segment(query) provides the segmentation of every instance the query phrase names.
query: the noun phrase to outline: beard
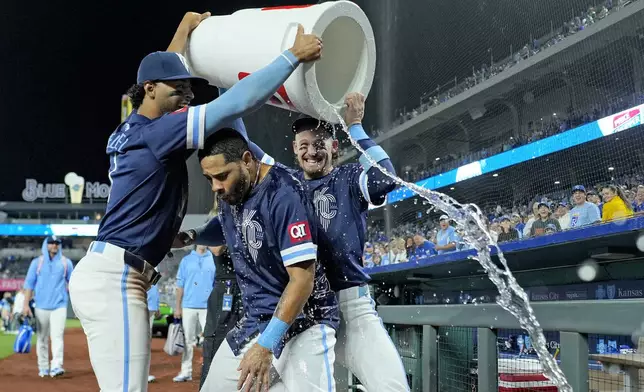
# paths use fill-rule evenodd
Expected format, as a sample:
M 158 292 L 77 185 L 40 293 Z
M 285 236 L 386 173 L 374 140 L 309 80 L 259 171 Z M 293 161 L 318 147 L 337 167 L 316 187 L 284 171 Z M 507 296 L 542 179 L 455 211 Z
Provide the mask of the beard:
M 220 199 L 224 201 L 231 205 L 237 205 L 241 203 L 246 197 L 250 189 L 249 184 L 249 179 L 247 175 L 240 174 L 239 180 L 231 190 L 226 194 L 221 195 Z

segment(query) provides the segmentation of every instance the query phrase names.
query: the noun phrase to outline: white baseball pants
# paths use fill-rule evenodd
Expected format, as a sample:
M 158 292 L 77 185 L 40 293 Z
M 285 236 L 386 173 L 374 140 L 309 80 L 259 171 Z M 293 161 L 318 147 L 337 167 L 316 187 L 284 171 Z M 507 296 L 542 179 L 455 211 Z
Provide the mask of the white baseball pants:
M 273 378 L 279 377 L 278 381 L 272 385 L 269 392 L 295 391 L 335 392 L 334 370 L 336 337 L 334 328 L 324 325 L 315 325 L 290 340 L 286 345 L 279 359 L 273 358 Z M 259 337 L 255 337 L 244 349 L 239 355 L 235 356 L 226 340 L 223 341 L 216 353 L 203 386 L 200 392 L 237 392 L 237 383 L 241 373 L 237 370 L 245 353 L 252 345 L 256 343 Z
M 58 369 L 63 368 L 64 342 L 64 334 L 67 312 L 67 307 L 53 310 L 35 309 L 35 314 L 37 326 L 37 347 L 38 368 L 42 370 L 47 369 Z M 51 365 L 49 359 L 49 340 L 51 336 L 52 354 Z
M 184 350 L 182 354 L 181 371 L 181 375 L 192 375 L 192 364 L 194 352 L 194 347 L 196 343 L 197 335 L 202 334 L 205 327 L 207 316 L 207 309 L 183 308 L 182 311 L 182 324 L 184 332 L 185 342 Z
M 80 260 L 71 277 L 69 288 L 73 309 L 80 320 L 88 341 L 90 360 L 100 388 L 101 392 L 146 392 L 148 388 L 147 378 L 149 370 L 150 354 L 150 324 L 147 300 L 148 281 L 144 276 L 123 261 L 123 249 L 106 243 L 105 246 L 90 252 Z
M 341 323 L 338 333 L 338 342 L 336 348 L 337 361 L 356 375 L 368 392 L 404 392 L 410 390 L 401 358 L 383 325 L 375 309 L 375 304 L 370 296 L 367 285 L 350 288 L 337 293 L 341 314 Z

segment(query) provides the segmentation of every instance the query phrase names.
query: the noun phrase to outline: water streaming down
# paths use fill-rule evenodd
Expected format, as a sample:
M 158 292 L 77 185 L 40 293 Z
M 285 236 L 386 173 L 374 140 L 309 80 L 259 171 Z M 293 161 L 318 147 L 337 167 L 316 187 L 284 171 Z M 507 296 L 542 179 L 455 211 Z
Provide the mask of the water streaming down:
M 370 157 L 350 135 L 340 111 L 329 105 L 330 109 L 334 112 L 353 146 L 368 159 L 370 163 L 398 184 L 407 187 L 452 218 L 462 232 L 463 240 L 476 250 L 477 256 L 472 258 L 478 261 L 499 291 L 497 302 L 500 306 L 517 318 L 522 328 L 527 331 L 532 340 L 534 348 L 543 367 L 543 371 L 546 377 L 556 384 L 561 392 L 573 392 L 557 362 L 548 351 L 547 344 L 543 331 L 529 303 L 528 296 L 517 282 L 509 268 L 502 252 L 491 236 L 485 225 L 483 215 L 479 207 L 474 204 L 461 204 L 449 196 L 444 194 L 420 187 L 412 183 L 405 182 L 400 178 L 389 172 Z M 496 248 L 503 269 L 499 268 L 491 259 L 491 247 Z

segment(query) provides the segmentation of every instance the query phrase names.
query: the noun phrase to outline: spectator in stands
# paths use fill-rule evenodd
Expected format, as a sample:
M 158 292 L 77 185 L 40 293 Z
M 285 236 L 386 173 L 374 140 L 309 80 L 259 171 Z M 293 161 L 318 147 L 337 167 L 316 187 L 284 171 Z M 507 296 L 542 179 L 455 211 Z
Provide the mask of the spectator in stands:
M 437 254 L 435 248 L 434 244 L 430 241 L 426 239 L 422 233 L 417 233 L 413 238 L 415 249 L 412 257 L 410 257 L 410 260 L 414 259 L 415 260 L 419 258 L 423 258 L 433 256 Z
M 568 230 L 570 227 L 570 215 L 568 211 L 568 202 L 565 200 L 561 200 L 557 205 L 557 209 L 555 213 L 555 216 L 559 223 L 562 230 Z
M 365 245 L 363 255 L 363 266 L 366 268 L 372 267 L 374 263 L 373 261 L 374 251 L 373 245 L 369 242 L 366 242 Z
M 413 237 L 409 236 L 411 237 L 406 237 L 405 242 L 405 246 L 407 255 L 407 259 L 411 258 L 415 252 L 415 245 Z
M 401 238 L 398 238 L 391 241 L 390 244 L 389 260 L 390 264 L 396 264 L 408 261 L 407 260 L 407 254 L 405 246 L 405 240 Z
M 638 185 L 636 195 L 634 200 L 632 204 L 633 210 L 633 212 L 638 213 L 644 212 L 644 185 Z
M 523 237 L 529 237 L 531 232 L 532 226 L 539 215 L 539 208 L 540 202 L 535 202 L 532 207 L 532 210 L 533 214 L 528 220 L 523 229 Z
M 559 223 L 552 215 L 550 204 L 546 201 L 543 201 L 538 204 L 538 214 L 537 218 L 532 225 L 530 233 L 530 237 L 542 236 L 540 235 L 549 234 L 545 231 L 548 227 L 548 231 L 552 232 L 552 224 L 554 227 L 554 232 L 558 232 L 562 230 Z
M 601 216 L 602 213 L 603 205 L 603 204 L 599 195 L 592 189 L 587 192 L 587 201 L 588 201 L 594 204 L 598 207 Z
M 385 265 L 389 265 L 389 256 L 388 251 L 383 244 L 378 244 L 376 250 L 376 255 L 380 257 L 380 265 L 384 266 Z M 375 265 L 375 260 L 374 263 Z
M 611 184 L 609 185 L 605 185 L 602 189 L 602 194 L 604 202 L 602 213 L 602 221 L 604 222 L 631 217 L 633 213 L 632 205 L 626 202 L 627 198 L 621 188 Z
M 32 260 L 28 270 L 24 285 L 25 295 L 23 315 L 32 317 L 32 312 L 29 304 L 35 291 L 35 314 L 38 331 L 37 336 L 37 352 L 39 372 L 39 377 L 56 377 L 64 374 L 63 364 L 64 348 L 64 343 L 63 339 L 69 298 L 68 291 L 68 285 L 73 269 L 72 262 L 62 255 L 62 241 L 54 235 L 44 240 L 42 246 L 42 255 Z M 51 334 L 52 356 L 51 364 L 49 360 L 49 342 Z
M 570 228 L 576 228 L 597 223 L 601 221 L 600 212 L 597 205 L 587 200 L 586 190 L 583 185 L 577 185 L 573 187 L 573 201 L 575 205 L 570 212 L 571 219 L 570 220 Z
M 518 213 L 513 213 L 511 223 L 513 228 L 517 231 L 519 238 L 523 238 L 523 229 L 525 228 L 525 224 L 520 214 Z
M 442 215 L 439 219 L 439 223 L 440 229 L 436 235 L 435 248 L 438 254 L 443 254 L 449 252 L 455 251 L 457 249 L 457 245 L 460 240 L 454 228 L 450 224 L 450 218 L 446 215 Z
M 511 219 L 507 216 L 503 216 L 500 220 L 500 225 L 501 231 L 498 236 L 498 242 L 504 242 L 511 241 L 519 239 L 519 234 L 517 230 L 512 227 Z

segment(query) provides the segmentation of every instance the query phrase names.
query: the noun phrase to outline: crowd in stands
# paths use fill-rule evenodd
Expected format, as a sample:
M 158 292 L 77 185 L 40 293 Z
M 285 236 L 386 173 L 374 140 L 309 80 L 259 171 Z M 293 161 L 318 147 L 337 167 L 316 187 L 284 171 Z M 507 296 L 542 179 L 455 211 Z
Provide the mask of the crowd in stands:
M 477 151 L 461 154 L 451 153 L 442 157 L 439 157 L 428 165 L 421 163 L 415 166 L 406 166 L 399 171 L 400 177 L 406 181 L 416 182 L 451 170 L 476 161 L 552 136 L 594 121 L 637 105 L 644 104 L 644 93 L 640 92 L 624 97 L 615 98 L 604 104 L 596 104 L 586 110 L 575 110 L 571 106 L 566 114 L 556 114 L 548 118 L 544 118 L 539 123 L 529 122 L 526 131 L 520 131 L 518 137 L 511 136 L 503 140 L 496 140 Z
M 483 208 L 487 226 L 494 240 L 500 243 L 546 235 L 591 225 L 624 220 L 644 213 L 644 171 L 635 171 L 613 178 L 612 182 L 592 186 L 576 185 L 571 189 L 538 196 L 526 203 L 516 203 L 511 206 L 500 206 Z M 368 267 L 380 266 L 411 261 L 448 252 L 467 249 L 469 247 L 460 238 L 459 231 L 448 216 L 442 215 L 437 222 L 426 219 L 418 222 L 399 225 L 391 230 L 391 236 L 387 236 L 382 226 L 376 223 L 370 225 L 363 257 L 363 266 Z
M 472 74 L 459 82 L 456 78 L 421 97 L 419 107 L 409 111 L 398 109 L 395 121 L 389 126 L 382 129 L 376 129 L 372 126 L 368 131 L 373 138 L 380 136 L 426 111 L 437 106 L 516 65 L 534 55 L 551 47 L 591 25 L 603 19 L 610 14 L 637 0 L 605 0 L 601 4 L 590 6 L 565 23 L 557 30 L 547 35 L 527 43 L 518 51 L 500 61 L 482 65 L 480 69 L 474 70 Z M 615 113 L 614 108 L 608 107 L 604 110 L 592 107 L 588 113 L 570 113 L 567 119 L 554 118 L 549 122 L 536 126 L 526 135 L 522 135 L 520 140 L 511 139 L 467 156 L 452 158 L 452 163 L 446 165 L 445 161 L 440 162 L 440 168 L 426 168 L 410 169 L 408 180 L 413 181 L 424 178 L 433 173 L 439 173 L 502 151 L 506 149 L 518 146 L 571 128 L 575 124 L 579 125 L 602 117 L 602 113 Z M 352 150 L 352 146 L 346 146 L 339 151 L 340 157 Z M 620 98 L 613 102 L 607 106 L 617 105 L 626 108 L 627 104 L 619 104 Z M 451 86 L 447 91 L 441 92 L 446 86 Z M 563 122 L 565 128 L 561 130 Z M 423 169 L 428 172 L 422 174 Z M 458 164 L 454 161 L 464 162 Z

